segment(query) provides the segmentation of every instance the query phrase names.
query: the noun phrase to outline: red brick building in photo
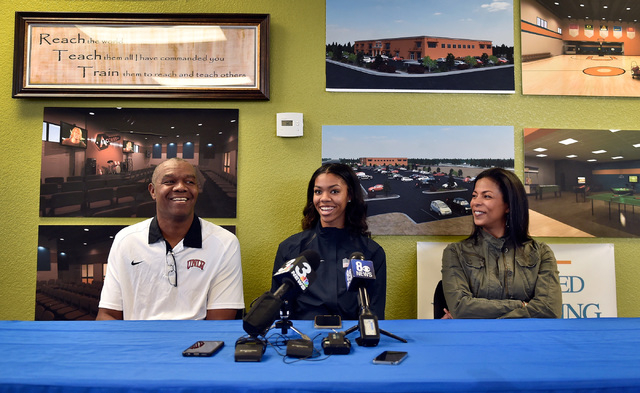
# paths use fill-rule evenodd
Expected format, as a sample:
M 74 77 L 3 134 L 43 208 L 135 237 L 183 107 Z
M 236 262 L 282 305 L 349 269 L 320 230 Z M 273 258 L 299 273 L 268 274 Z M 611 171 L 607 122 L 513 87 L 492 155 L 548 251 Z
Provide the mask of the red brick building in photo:
M 433 59 L 442 58 L 446 58 L 450 52 L 457 58 L 469 56 L 477 57 L 482 56 L 483 53 L 492 54 L 492 41 L 426 36 L 416 36 L 414 37 L 390 38 L 382 39 L 354 41 L 354 53 L 362 52 L 367 56 L 385 55 L 391 57 L 397 56 L 409 60 L 417 60 L 427 56 Z
M 360 165 L 367 166 L 385 166 L 389 165 L 396 166 L 408 166 L 408 158 L 404 157 L 361 157 L 359 159 Z

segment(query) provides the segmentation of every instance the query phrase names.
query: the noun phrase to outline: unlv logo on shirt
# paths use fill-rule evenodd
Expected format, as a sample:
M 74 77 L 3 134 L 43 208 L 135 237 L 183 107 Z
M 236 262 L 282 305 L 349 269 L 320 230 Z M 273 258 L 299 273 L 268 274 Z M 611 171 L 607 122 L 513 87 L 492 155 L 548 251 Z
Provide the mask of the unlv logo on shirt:
M 204 261 L 197 259 L 191 259 L 186 262 L 186 266 L 188 270 L 189 269 L 193 267 L 202 269 L 203 270 L 205 263 Z

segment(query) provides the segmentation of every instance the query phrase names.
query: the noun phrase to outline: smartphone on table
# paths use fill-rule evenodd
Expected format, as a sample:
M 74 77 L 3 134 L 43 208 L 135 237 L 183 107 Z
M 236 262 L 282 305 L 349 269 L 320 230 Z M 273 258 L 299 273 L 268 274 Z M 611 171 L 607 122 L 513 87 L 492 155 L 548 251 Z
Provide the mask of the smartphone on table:
M 224 345 L 224 341 L 198 341 L 182 352 L 183 356 L 195 356 L 206 357 L 211 356 L 220 350 Z
M 319 329 L 338 329 L 342 327 L 342 324 L 340 315 L 316 315 L 314 319 L 314 328 Z
M 389 364 L 396 365 L 400 363 L 407 357 L 408 353 L 404 351 L 384 351 L 373 359 L 373 363 L 378 364 Z

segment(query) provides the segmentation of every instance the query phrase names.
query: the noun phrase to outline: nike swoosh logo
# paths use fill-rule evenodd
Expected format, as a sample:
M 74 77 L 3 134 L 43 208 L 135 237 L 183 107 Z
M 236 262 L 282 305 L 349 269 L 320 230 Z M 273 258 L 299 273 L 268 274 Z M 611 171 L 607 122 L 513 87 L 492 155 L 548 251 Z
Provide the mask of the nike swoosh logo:
M 136 265 L 141 263 L 145 261 L 131 261 L 131 265 Z

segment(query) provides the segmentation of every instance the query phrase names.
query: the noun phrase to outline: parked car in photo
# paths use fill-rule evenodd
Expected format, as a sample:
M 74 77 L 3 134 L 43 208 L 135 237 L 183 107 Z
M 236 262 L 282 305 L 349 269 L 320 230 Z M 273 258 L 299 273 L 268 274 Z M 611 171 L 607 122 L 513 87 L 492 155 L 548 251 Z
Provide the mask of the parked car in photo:
M 428 187 L 430 188 L 434 183 L 430 181 L 423 178 L 419 179 L 418 179 L 415 185 L 416 187 L 423 188 Z
M 451 185 L 447 182 L 443 184 L 442 183 L 442 188 L 445 189 L 454 189 L 458 187 L 458 186 L 457 182 L 453 182 Z
M 434 212 L 440 216 L 451 215 L 452 213 L 451 209 L 441 200 L 433 200 L 430 205 L 430 210 Z
M 401 181 L 405 182 L 409 182 L 414 180 L 410 177 L 403 177 L 402 176 Z
M 369 193 L 370 192 L 374 192 L 383 191 L 384 187 L 382 184 L 377 184 L 373 186 L 368 188 Z
M 469 202 L 465 199 L 461 197 L 455 197 L 450 202 L 450 208 L 454 211 L 460 214 L 470 214 L 471 212 L 471 208 Z
M 364 172 L 357 172 L 356 175 L 360 180 L 365 180 L 372 179 L 373 177 L 373 176 L 365 174 Z

